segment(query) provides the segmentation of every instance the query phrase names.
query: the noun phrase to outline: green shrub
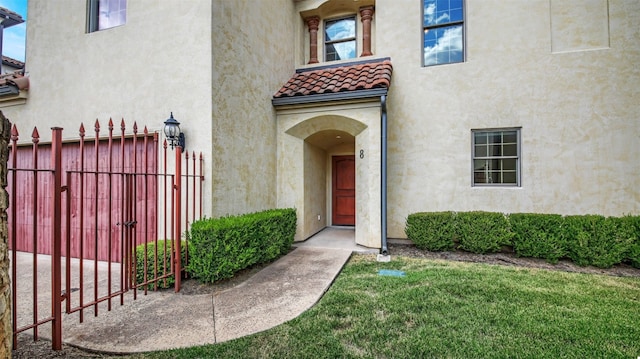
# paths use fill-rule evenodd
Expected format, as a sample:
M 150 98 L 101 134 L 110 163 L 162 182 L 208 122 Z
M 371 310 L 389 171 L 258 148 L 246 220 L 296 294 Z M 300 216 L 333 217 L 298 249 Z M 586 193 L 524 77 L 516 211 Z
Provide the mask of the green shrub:
M 631 227 L 631 222 L 627 221 L 622 218 L 610 217 L 606 218 L 599 215 L 586 215 L 582 216 L 569 216 L 565 217 L 566 231 L 569 252 L 568 255 L 575 263 L 581 266 L 591 265 L 603 268 L 608 268 L 621 262 L 630 251 L 633 243 L 633 230 Z
M 627 260 L 631 263 L 632 266 L 636 268 L 640 268 L 640 241 L 636 239 L 635 243 L 631 245 L 627 256 Z
M 500 213 L 486 212 L 422 212 L 408 215 L 405 230 L 406 235 L 418 248 L 433 251 L 451 250 L 456 247 L 461 250 L 477 253 L 498 252 L 504 245 L 512 245 L 517 256 L 543 258 L 552 263 L 556 263 L 560 258 L 567 257 L 580 266 L 591 265 L 606 268 L 625 261 L 640 269 L 640 216 L 608 217 L 597 215 L 562 216 L 555 214 L 517 213 L 506 217 Z
M 627 223 L 628 228 L 631 232 L 632 242 L 629 247 L 628 251 L 626 255 L 626 260 L 633 266 L 640 269 L 640 216 L 633 216 L 628 215 L 622 218 L 622 220 Z
M 509 229 L 509 225 L 506 217 L 502 213 L 475 211 L 477 212 L 461 212 L 456 215 L 456 230 L 458 234 L 459 242 L 458 248 L 467 251 L 475 253 L 481 253 L 498 252 L 505 245 L 510 245 L 512 234 Z
M 420 249 L 432 251 L 450 251 L 454 249 L 455 245 L 454 241 L 455 235 L 455 212 L 433 212 L 427 213 L 423 212 L 409 215 L 406 222 L 405 231 L 408 238 Z
M 561 215 L 553 214 L 518 213 L 509 215 L 508 219 L 513 236 L 513 247 L 516 255 L 523 257 L 532 257 L 545 259 L 551 263 L 557 263 L 557 261 L 567 255 L 567 247 L 564 235 L 564 220 Z
M 255 264 L 269 262 L 288 252 L 293 242 L 296 228 L 296 209 L 275 209 L 245 215 L 224 217 L 215 219 L 206 219 L 195 221 L 191 226 L 189 246 L 189 262 L 186 268 L 188 273 L 202 282 L 209 283 L 219 280 L 232 277 L 236 272 L 249 267 Z
M 151 281 L 155 278 L 162 277 L 171 272 L 171 249 L 173 245 L 173 240 L 158 240 L 156 248 L 156 242 L 147 243 L 146 258 L 146 278 L 145 275 L 145 245 L 143 244 L 136 246 L 136 283 L 140 284 L 146 281 Z M 175 276 L 172 274 L 165 278 L 157 280 L 147 285 L 147 289 L 151 289 L 160 288 L 164 289 L 172 287 L 175 282 Z M 183 266 L 186 264 L 186 243 L 182 240 L 181 249 L 181 262 Z M 167 250 L 165 253 L 165 246 Z

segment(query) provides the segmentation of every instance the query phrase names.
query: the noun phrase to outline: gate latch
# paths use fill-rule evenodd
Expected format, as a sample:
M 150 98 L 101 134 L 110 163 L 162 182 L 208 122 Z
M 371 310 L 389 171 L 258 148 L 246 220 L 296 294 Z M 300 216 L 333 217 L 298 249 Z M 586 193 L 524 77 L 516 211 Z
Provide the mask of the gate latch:
M 137 221 L 135 220 L 131 221 L 123 222 L 122 225 L 126 227 L 133 227 L 136 223 L 137 225 Z M 119 222 L 117 223 L 116 224 L 116 225 L 120 225 L 121 223 Z
M 137 220 L 133 220 L 133 221 L 124 222 L 123 225 L 126 227 L 131 227 L 135 226 L 136 223 L 137 225 Z

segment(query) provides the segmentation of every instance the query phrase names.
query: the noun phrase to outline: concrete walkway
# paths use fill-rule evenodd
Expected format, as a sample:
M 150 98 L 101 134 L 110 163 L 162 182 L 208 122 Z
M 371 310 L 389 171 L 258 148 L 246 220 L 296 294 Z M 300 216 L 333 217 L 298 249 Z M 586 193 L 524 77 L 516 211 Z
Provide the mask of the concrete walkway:
M 217 343 L 264 331 L 294 318 L 314 305 L 324 294 L 349 258 L 353 251 L 377 253 L 377 250 L 355 245 L 353 229 L 328 228 L 305 242 L 294 244 L 296 249 L 260 271 L 240 285 L 215 294 L 187 295 L 170 292 L 149 292 L 146 296 L 139 292 L 137 300 L 133 300 L 131 292 L 125 294 L 125 304 L 121 306 L 118 299 L 114 300 L 111 311 L 107 311 L 105 302 L 99 305 L 99 316 L 94 316 L 91 309 L 85 310 L 84 323 L 79 323 L 78 313 L 64 315 L 63 330 L 63 341 L 68 344 L 97 351 L 119 353 L 134 353 Z M 50 338 L 51 324 L 39 327 L 39 336 Z M 27 308 L 30 303 L 19 303 L 20 308 Z M 46 264 L 39 264 L 41 270 L 46 271 Z M 18 277 L 18 283 L 30 279 Z

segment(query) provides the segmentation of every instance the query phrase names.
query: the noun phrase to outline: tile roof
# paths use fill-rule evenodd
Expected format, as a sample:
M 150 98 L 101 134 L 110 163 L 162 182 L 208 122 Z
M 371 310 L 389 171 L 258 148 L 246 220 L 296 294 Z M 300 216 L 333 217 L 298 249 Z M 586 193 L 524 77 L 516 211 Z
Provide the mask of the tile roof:
M 6 13 L 6 14 L 16 18 L 22 20 L 22 16 L 19 14 L 9 9 L 4 7 L 0 7 L 0 12 L 2 12 Z
M 16 71 L 16 72 L 0 75 L 0 87 L 15 86 L 19 90 L 29 90 L 29 78 L 20 71 Z
M 24 23 L 25 21 L 20 14 L 3 7 L 0 7 L 0 18 L 1 16 L 3 20 L 2 23 L 3 27 L 6 28 L 19 24 Z
M 360 62 L 328 67 L 299 70 L 274 96 L 274 98 L 282 98 L 300 96 L 336 93 L 350 91 L 365 90 L 381 88 L 389 88 L 391 82 L 392 68 L 391 62 L 388 58 L 367 62 Z
M 21 69 L 24 68 L 25 64 L 24 62 L 14 59 L 10 57 L 2 55 L 2 63 L 8 65 L 12 67 Z

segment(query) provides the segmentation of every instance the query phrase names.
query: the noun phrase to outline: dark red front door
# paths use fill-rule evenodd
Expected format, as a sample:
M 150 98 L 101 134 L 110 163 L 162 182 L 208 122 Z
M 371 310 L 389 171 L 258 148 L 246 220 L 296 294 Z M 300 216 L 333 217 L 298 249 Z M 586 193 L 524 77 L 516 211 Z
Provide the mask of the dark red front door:
M 350 155 L 346 156 L 332 156 L 332 224 L 335 225 L 347 225 L 351 226 L 355 225 L 355 156 Z

